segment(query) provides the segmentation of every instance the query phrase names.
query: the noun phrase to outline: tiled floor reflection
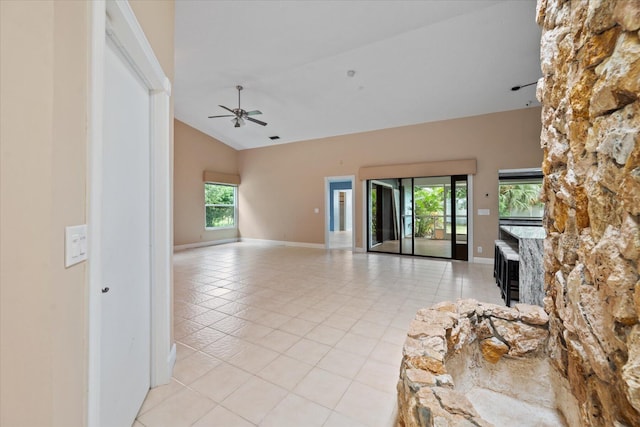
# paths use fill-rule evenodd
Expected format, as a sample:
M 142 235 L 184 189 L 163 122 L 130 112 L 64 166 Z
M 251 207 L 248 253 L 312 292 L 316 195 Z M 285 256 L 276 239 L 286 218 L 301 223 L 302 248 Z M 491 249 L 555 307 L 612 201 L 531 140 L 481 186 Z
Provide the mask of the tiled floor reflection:
M 158 427 L 203 426 L 267 426 L 290 427 L 313 426 L 385 427 L 394 425 L 396 406 L 395 388 L 401 357 L 401 350 L 408 324 L 418 309 L 440 301 L 471 298 L 502 304 L 493 276 L 491 266 L 429 259 L 291 247 L 275 247 L 244 242 L 179 252 L 174 255 L 174 332 L 178 350 L 173 382 L 168 385 L 151 390 L 134 426 Z

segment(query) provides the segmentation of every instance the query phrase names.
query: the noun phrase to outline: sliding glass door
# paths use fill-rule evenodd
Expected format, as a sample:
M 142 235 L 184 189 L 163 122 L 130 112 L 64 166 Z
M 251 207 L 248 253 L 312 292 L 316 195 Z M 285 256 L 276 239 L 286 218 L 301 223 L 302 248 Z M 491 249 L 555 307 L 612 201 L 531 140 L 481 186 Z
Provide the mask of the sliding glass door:
M 467 231 L 467 176 L 445 176 L 443 177 L 428 177 L 376 180 L 368 181 L 369 242 L 368 249 L 375 252 L 395 253 L 463 260 L 468 260 Z

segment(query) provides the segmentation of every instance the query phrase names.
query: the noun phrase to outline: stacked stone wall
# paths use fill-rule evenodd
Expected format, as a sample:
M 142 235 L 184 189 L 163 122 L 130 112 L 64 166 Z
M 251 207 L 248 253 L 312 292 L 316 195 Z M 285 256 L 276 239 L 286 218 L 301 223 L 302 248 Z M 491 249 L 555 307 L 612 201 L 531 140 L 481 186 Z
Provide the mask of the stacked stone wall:
M 546 206 L 544 223 L 548 236 L 545 242 L 545 309 L 549 314 L 550 341 L 548 351 L 559 372 L 567 378 L 580 407 L 581 424 L 587 426 L 640 426 L 640 285 L 638 271 L 640 248 L 640 0 L 538 0 L 537 21 L 542 28 L 541 59 L 542 77 L 538 84 L 538 99 L 543 103 L 541 145 L 544 151 L 544 195 Z

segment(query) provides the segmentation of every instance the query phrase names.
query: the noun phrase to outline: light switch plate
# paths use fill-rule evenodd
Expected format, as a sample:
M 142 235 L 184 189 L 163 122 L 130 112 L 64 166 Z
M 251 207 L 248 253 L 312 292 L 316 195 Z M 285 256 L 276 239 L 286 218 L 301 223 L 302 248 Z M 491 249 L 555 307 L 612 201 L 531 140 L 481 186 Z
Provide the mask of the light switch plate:
M 87 259 L 87 227 L 85 223 L 84 225 L 69 226 L 65 228 L 65 267 L 69 267 Z

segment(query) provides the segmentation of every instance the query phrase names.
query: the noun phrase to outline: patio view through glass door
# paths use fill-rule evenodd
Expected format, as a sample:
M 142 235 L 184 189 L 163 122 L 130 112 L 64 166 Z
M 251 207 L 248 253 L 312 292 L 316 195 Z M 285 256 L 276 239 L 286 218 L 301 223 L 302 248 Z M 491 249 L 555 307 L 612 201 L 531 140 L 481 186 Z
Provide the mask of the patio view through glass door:
M 428 177 L 376 180 L 369 181 L 368 189 L 369 221 L 369 251 L 389 253 L 395 253 L 463 260 L 468 260 L 467 229 L 467 176 Z
M 450 177 L 429 177 L 427 178 L 415 178 L 413 185 L 415 224 L 413 232 L 414 238 L 414 254 L 418 255 L 447 258 L 451 258 L 452 252 L 452 235 L 450 231 L 451 215 L 450 201 L 451 181 Z

